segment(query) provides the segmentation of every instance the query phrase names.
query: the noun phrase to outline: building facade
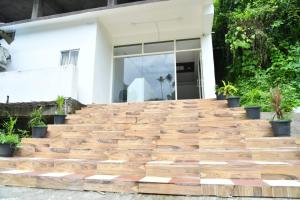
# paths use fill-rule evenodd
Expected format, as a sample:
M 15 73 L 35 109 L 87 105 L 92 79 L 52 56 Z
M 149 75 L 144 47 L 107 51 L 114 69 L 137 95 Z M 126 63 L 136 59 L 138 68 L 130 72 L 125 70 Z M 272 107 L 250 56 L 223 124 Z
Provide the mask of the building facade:
M 1 39 L 0 44 L 10 52 L 11 60 L 6 70 L 0 73 L 0 102 L 5 102 L 8 95 L 11 102 L 48 101 L 55 99 L 59 95 L 73 98 L 84 104 L 151 101 L 202 98 L 215 98 L 215 81 L 212 42 L 212 29 L 214 8 L 212 0 L 146 0 L 135 2 L 128 2 L 124 4 L 115 4 L 102 7 L 68 13 L 37 17 L 29 20 L 5 23 L 0 26 L 0 30 L 16 32 L 14 42 L 8 45 Z

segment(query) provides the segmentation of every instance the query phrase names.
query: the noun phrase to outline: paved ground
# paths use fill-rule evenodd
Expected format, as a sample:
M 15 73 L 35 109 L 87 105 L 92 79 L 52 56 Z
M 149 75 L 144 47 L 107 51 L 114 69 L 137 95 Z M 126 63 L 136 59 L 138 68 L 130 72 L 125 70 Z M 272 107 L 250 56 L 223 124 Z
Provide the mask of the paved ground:
M 225 198 L 209 197 L 194 197 L 178 196 L 156 195 L 151 195 L 129 194 L 107 193 L 87 192 L 71 191 L 61 190 L 39 189 L 28 188 L 16 187 L 8 187 L 0 186 L 0 200 L 217 200 Z M 226 199 L 245 200 L 252 200 L 257 198 L 228 198 Z M 259 200 L 271 200 L 266 198 L 259 198 Z M 275 200 L 284 200 L 279 198 Z

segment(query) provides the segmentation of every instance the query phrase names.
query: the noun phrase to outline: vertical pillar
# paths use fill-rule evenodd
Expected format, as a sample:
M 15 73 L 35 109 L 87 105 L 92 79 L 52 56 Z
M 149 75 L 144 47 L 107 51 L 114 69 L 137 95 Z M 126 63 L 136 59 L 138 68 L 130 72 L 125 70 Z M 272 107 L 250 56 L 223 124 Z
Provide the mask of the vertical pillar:
M 201 37 L 201 51 L 202 67 L 202 71 L 203 75 L 202 80 L 203 78 L 204 92 L 204 98 L 207 99 L 211 98 L 215 98 L 215 79 L 214 62 L 213 53 L 212 38 L 212 34 L 208 34 Z
M 117 1 L 118 0 L 108 0 L 107 6 L 111 7 L 115 5 Z
M 42 14 L 43 10 L 42 6 L 43 4 L 43 0 L 33 0 L 33 5 L 31 19 L 34 19 L 39 17 L 43 15 L 43 12 Z

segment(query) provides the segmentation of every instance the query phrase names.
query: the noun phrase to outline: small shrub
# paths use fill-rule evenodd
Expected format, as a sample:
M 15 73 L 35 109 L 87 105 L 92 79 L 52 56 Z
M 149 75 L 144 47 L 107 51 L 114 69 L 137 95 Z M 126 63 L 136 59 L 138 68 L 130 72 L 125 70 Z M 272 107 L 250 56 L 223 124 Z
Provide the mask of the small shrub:
M 273 121 L 275 118 L 275 116 L 278 120 L 282 120 L 285 119 L 281 105 L 282 105 L 282 96 L 280 88 L 278 86 L 274 88 L 273 88 L 269 91 L 271 91 L 271 101 L 272 107 L 275 113 L 273 117 Z
M 232 96 L 236 95 L 238 91 L 237 88 L 228 81 L 226 85 L 226 83 L 227 82 L 223 81 L 222 80 L 223 86 L 218 88 L 217 91 L 218 95 L 222 94 L 227 97 L 228 96 Z
M 19 143 L 19 139 L 18 135 L 14 134 L 10 134 L 0 133 L 0 144 L 12 144 L 17 145 Z
M 29 127 L 31 128 L 35 126 L 40 126 L 45 127 L 46 125 L 43 119 L 43 114 L 42 116 L 43 108 L 41 107 L 38 108 L 33 110 L 31 114 L 30 115 L 30 119 L 28 123 Z
M 57 108 L 56 114 L 60 115 L 64 115 L 65 114 L 64 109 L 64 104 L 65 100 L 63 96 L 58 96 L 56 100 Z
M 0 144 L 13 144 L 17 145 L 19 142 L 19 137 L 17 133 L 16 134 L 15 126 L 17 122 L 17 119 L 18 118 L 9 116 L 9 117 L 8 121 L 5 121 L 2 126 L 3 126 L 3 130 L 0 131 Z

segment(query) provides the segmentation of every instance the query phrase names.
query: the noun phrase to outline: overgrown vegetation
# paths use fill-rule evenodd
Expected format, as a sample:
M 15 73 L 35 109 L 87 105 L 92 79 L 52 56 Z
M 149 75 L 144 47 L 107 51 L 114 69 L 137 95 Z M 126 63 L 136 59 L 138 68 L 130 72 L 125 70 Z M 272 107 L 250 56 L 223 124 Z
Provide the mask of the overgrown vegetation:
M 214 33 L 214 42 L 215 48 L 222 48 L 224 52 L 222 58 L 226 71 L 226 75 L 225 79 L 232 82 L 238 88 L 238 92 L 241 97 L 241 101 L 242 105 L 261 105 L 263 111 L 272 111 L 270 88 L 280 87 L 282 99 L 281 107 L 284 112 L 291 112 L 295 107 L 300 106 L 300 5 L 299 0 L 271 0 L 267 1 L 263 0 L 215 0 L 215 12 Z

